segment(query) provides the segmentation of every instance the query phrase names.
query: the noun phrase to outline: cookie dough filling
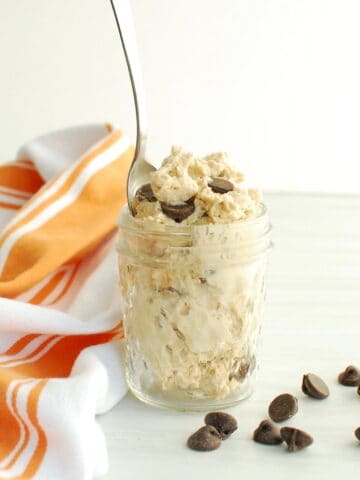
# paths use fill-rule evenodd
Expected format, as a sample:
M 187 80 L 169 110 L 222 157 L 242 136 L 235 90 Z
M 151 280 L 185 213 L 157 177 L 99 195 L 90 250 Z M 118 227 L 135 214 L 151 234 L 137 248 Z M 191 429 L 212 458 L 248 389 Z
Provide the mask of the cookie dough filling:
M 247 187 L 242 173 L 230 166 L 225 153 L 217 153 L 199 158 L 175 146 L 159 169 L 151 175 L 151 183 L 142 186 L 137 192 L 133 204 L 135 219 L 124 211 L 120 223 L 119 262 L 126 334 L 128 379 L 133 390 L 144 394 L 178 401 L 195 400 L 217 400 L 246 396 L 256 363 L 256 345 L 262 318 L 263 300 L 264 255 L 269 246 L 267 217 L 259 191 Z
M 229 165 L 227 161 L 227 155 L 223 152 L 215 153 L 201 158 L 197 158 L 178 147 L 173 147 L 170 156 L 165 159 L 160 169 L 152 173 L 151 184 L 142 186 L 138 191 L 133 205 L 137 218 L 145 219 L 154 222 L 165 224 L 181 223 L 186 225 L 228 223 L 240 221 L 256 216 L 260 211 L 261 194 L 258 190 L 247 188 L 244 179 L 244 175 Z

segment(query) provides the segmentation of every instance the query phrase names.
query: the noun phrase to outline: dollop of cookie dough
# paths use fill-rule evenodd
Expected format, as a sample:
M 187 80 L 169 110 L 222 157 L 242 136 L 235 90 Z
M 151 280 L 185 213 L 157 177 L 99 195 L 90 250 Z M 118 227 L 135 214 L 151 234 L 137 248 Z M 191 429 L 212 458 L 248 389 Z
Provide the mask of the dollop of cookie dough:
M 142 195 L 136 195 L 133 206 L 137 218 L 146 219 L 154 222 L 166 224 L 182 223 L 186 225 L 195 224 L 205 224 L 228 223 L 244 220 L 259 215 L 261 200 L 261 193 L 255 189 L 247 188 L 244 179 L 244 174 L 233 168 L 228 162 L 226 153 L 220 152 L 199 158 L 179 147 L 173 147 L 170 154 L 163 162 L 160 168 L 151 175 L 151 189 L 157 201 L 149 200 Z M 186 208 L 190 213 L 180 221 L 173 216 L 165 214 L 169 209 L 166 205 L 179 206 L 190 203 L 194 205 L 193 209 Z M 213 186 L 216 181 L 232 185 L 230 190 Z

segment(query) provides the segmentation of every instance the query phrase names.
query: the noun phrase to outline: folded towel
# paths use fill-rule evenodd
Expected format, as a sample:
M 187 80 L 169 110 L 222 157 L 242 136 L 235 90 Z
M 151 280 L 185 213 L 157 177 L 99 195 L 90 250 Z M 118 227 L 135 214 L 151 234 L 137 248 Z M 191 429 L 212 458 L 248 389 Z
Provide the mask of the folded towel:
M 120 208 L 125 201 L 126 176 L 133 153 L 126 136 L 106 125 L 89 125 L 51 133 L 31 141 L 21 149 L 16 160 L 0 166 L 0 463 L 0 479 L 80 480 L 94 479 L 107 471 L 106 441 L 94 416 L 112 408 L 126 392 L 121 356 L 123 334 L 120 311 L 114 242 L 116 238 L 116 223 Z

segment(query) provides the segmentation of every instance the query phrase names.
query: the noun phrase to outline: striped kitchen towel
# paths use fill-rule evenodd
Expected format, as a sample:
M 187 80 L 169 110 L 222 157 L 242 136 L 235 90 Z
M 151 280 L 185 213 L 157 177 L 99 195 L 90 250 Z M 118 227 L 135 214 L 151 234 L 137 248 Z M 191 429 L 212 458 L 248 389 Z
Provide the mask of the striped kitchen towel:
M 16 160 L 0 167 L 0 479 L 82 480 L 97 478 L 107 471 L 106 441 L 94 416 L 112 408 L 126 392 L 121 356 L 123 334 L 119 301 L 115 251 L 116 223 L 120 208 L 125 201 L 126 176 L 133 152 L 125 136 L 107 125 L 89 125 L 55 132 L 33 140 L 21 149 Z

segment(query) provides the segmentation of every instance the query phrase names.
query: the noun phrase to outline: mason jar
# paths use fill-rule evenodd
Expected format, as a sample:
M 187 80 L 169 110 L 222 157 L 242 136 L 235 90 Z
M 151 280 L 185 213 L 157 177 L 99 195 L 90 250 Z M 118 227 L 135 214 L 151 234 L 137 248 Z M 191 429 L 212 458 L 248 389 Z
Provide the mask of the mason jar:
M 263 317 L 264 305 L 264 277 L 268 253 L 271 246 L 269 221 L 266 207 L 262 205 L 261 212 L 257 217 L 229 224 L 212 224 L 183 226 L 179 224 L 170 226 L 133 218 L 125 207 L 122 211 L 119 224 L 120 230 L 118 253 L 120 284 L 126 340 L 126 374 L 129 387 L 139 399 L 149 404 L 181 410 L 200 410 L 223 409 L 234 405 L 252 393 L 257 369 L 257 345 Z

